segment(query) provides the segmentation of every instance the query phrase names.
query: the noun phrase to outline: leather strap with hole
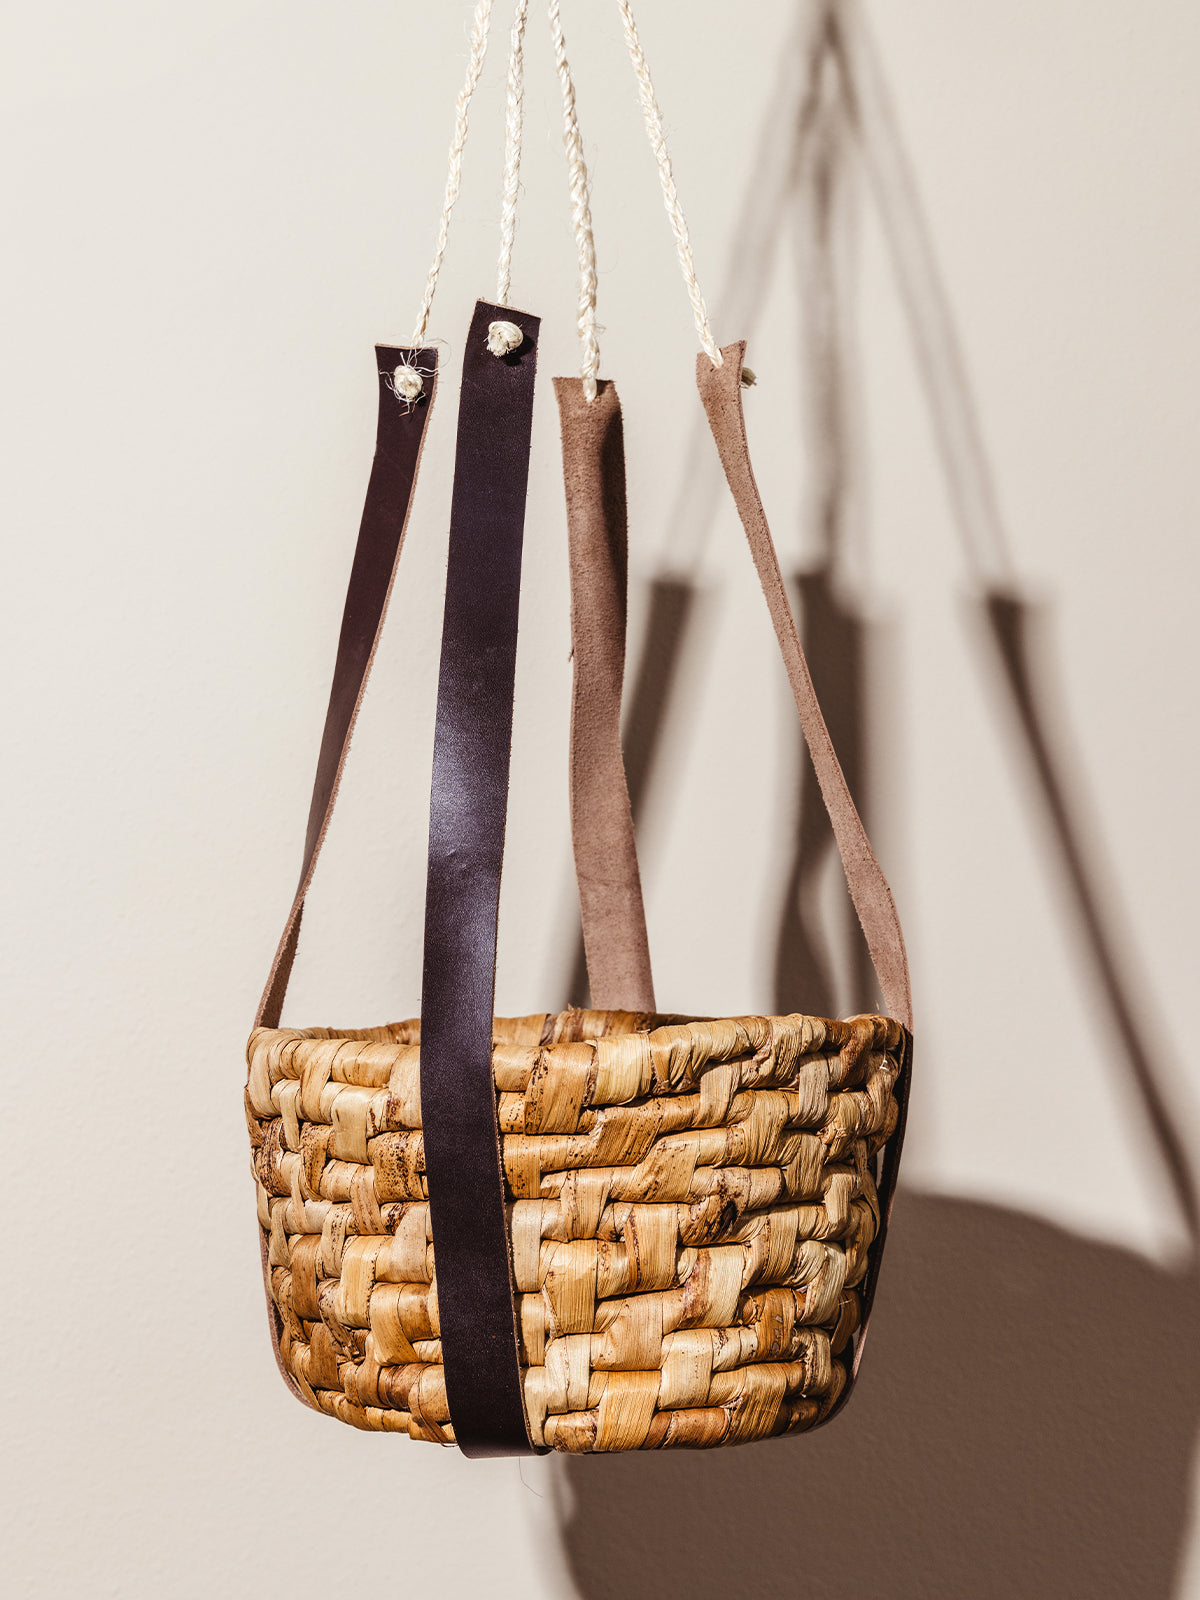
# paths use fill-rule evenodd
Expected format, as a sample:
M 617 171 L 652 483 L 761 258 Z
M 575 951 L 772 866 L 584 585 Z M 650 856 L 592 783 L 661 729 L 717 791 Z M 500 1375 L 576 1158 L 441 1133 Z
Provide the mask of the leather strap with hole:
M 379 399 L 376 448 L 346 597 L 333 678 L 312 794 L 300 880 L 255 1018 L 255 1026 L 277 1027 L 297 947 L 304 902 L 330 821 L 349 746 L 386 613 L 409 516 L 429 415 L 436 390 L 437 350 L 375 346 Z M 392 374 L 399 365 L 411 366 L 423 376 L 424 390 L 414 401 L 403 400 L 394 390 Z
M 531 1451 L 524 1410 L 492 1058 L 497 919 L 507 806 L 523 537 L 539 318 L 481 302 L 476 307 L 464 354 L 435 736 L 427 880 L 420 1058 L 421 1110 L 446 1391 L 456 1442 L 466 1455 L 480 1457 Z M 498 358 L 487 349 L 488 325 L 496 319 L 515 324 L 526 337 L 513 352 Z
M 864 933 L 881 992 L 885 1012 L 912 1030 L 911 987 L 904 941 L 894 900 L 851 796 L 816 696 L 751 464 L 742 403 L 745 340 L 722 348 L 723 364 L 715 367 L 707 355 L 697 356 L 697 383 L 725 474 L 741 519 L 775 630 L 810 755 L 830 820 L 852 900 Z
M 383 625 L 407 526 L 437 381 L 437 352 L 433 349 L 375 346 L 379 390 L 376 446 L 345 603 L 333 678 L 316 771 L 299 882 L 255 1017 L 255 1026 L 277 1027 L 297 949 L 304 903 L 331 818 L 352 735 Z M 293 1393 L 310 1404 L 281 1359 L 279 1315 L 271 1298 L 266 1238 L 259 1233 L 272 1346 L 280 1373 Z M 396 392 L 392 375 L 398 366 L 412 367 L 423 380 L 423 390 L 414 400 L 405 400 Z
M 559 411 L 569 538 L 573 680 L 570 750 L 571 828 L 591 1003 L 598 1010 L 653 1013 L 656 1008 L 634 828 L 621 743 L 621 706 L 625 659 L 628 547 L 623 421 L 615 384 L 600 379 L 595 399 L 588 402 L 582 378 L 554 378 Z
M 910 1095 L 912 1050 L 912 996 L 906 950 L 894 899 L 848 788 L 814 690 L 751 463 L 742 401 L 745 340 L 722 348 L 723 364 L 716 367 L 705 353 L 697 357 L 697 383 L 722 465 L 745 531 L 782 654 L 808 748 L 844 870 L 851 899 L 860 921 L 880 988 L 884 1011 L 904 1026 L 905 1048 L 897 1090 L 899 1114 L 896 1128 L 882 1155 L 878 1183 L 880 1219 L 863 1294 L 863 1321 L 855 1349 L 852 1378 L 857 1375 L 865 1347 L 896 1186 Z M 849 1383 L 837 1407 L 849 1396 Z

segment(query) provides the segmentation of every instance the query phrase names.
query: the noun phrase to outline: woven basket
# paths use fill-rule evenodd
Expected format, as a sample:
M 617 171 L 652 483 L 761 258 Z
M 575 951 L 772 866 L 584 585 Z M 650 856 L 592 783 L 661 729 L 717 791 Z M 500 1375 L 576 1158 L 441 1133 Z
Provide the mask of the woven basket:
M 526 1409 L 534 1445 L 572 1452 L 731 1444 L 809 1428 L 827 1418 L 845 1388 L 850 1339 L 860 1324 L 860 1292 L 880 1219 L 872 1159 L 895 1129 L 902 1031 L 893 1021 L 868 1015 L 841 1022 L 797 1016 L 694 1021 L 574 1010 L 497 1022 L 493 1049 Z M 309 1403 L 356 1426 L 442 1443 L 454 1441 L 441 1359 L 436 1275 L 421 1133 L 418 1022 L 362 1031 L 258 1029 L 250 1039 L 247 1103 L 261 1226 L 268 1233 L 271 1295 L 282 1319 L 281 1355 Z
M 493 1454 L 525 1448 L 581 1452 L 730 1444 L 808 1428 L 826 1420 L 845 1397 L 860 1361 L 895 1179 L 908 1083 L 908 976 L 895 908 L 847 790 L 811 687 L 746 451 L 740 396 L 741 346 L 728 347 L 715 377 L 700 366 L 701 393 L 757 565 L 881 989 L 899 1013 L 837 1021 L 801 1016 L 699 1020 L 615 1007 L 492 1020 L 500 846 L 470 878 L 462 862 L 484 858 L 446 822 L 480 817 L 495 840 L 505 812 L 479 803 L 478 772 L 501 751 L 495 793 L 507 787 L 507 745 L 493 736 L 511 710 L 511 659 L 498 714 L 480 723 L 479 759 L 458 763 L 460 789 L 441 783 L 435 746 L 424 987 L 425 1052 L 420 1021 L 359 1032 L 279 1026 L 307 888 L 325 835 L 406 524 L 426 413 L 403 413 L 381 383 L 380 438 L 347 605 L 310 818 L 303 873 L 248 1046 L 247 1107 L 274 1340 L 283 1376 L 309 1406 L 358 1426 Z M 572 558 L 575 707 L 572 737 L 573 836 L 593 990 L 651 991 L 641 893 L 616 723 L 624 633 L 623 524 L 601 478 L 620 464 L 620 408 L 610 387 L 593 408 L 559 379 Z M 474 617 L 460 602 L 494 603 L 475 573 L 482 549 L 453 531 L 477 526 L 494 547 L 497 527 L 460 502 L 456 476 L 439 725 L 448 682 L 472 653 Z M 480 305 L 468 340 L 472 402 L 512 376 L 481 362 L 489 306 Z M 491 1283 L 491 1313 L 475 1288 L 481 1261 Z M 609 595 L 607 631 L 596 634 L 597 594 Z M 515 597 L 504 620 L 515 653 Z M 441 1237 L 443 1254 L 440 1297 L 433 1242 Z

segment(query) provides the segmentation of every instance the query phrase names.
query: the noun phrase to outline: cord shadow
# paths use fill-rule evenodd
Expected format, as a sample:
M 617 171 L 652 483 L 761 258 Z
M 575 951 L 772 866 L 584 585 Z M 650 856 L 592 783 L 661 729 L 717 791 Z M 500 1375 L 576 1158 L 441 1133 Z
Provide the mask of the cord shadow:
M 804 545 L 816 551 L 815 563 L 793 576 L 793 606 L 818 697 L 849 786 L 869 824 L 868 670 L 872 630 L 852 600 L 852 586 L 841 577 L 856 536 L 861 433 L 854 353 L 853 266 L 857 243 L 857 191 L 852 155 L 853 130 L 825 26 L 808 35 L 809 59 L 790 170 L 793 184 L 787 209 L 796 247 L 799 324 L 798 372 L 802 375 L 802 449 L 806 467 L 806 502 L 802 511 Z M 865 941 L 846 892 L 832 830 L 813 767 L 789 706 L 786 722 L 795 744 L 800 779 L 792 831 L 792 847 L 776 941 L 774 1001 L 778 1014 L 809 1011 L 836 1017 L 876 1008 L 877 987 Z
M 1194 1176 L 1160 1084 L 1161 1068 L 1146 1043 L 1146 1008 L 1136 997 L 1127 959 L 1119 953 L 1114 929 L 1117 923 L 1100 888 L 1101 869 L 1097 845 L 1084 817 L 1084 796 L 1058 694 L 1051 692 L 1054 679 L 1047 610 L 1010 591 L 991 589 L 970 606 L 975 630 L 986 645 L 1034 784 L 1058 868 L 1098 998 L 1107 1013 L 1110 1030 L 1142 1106 L 1177 1203 L 1193 1241 L 1200 1232 Z
M 775 951 L 774 1004 L 778 1015 L 803 1012 L 836 1017 L 872 1008 L 876 984 L 867 948 L 845 890 L 832 831 L 811 762 L 798 737 L 799 792 L 792 825 L 791 857 L 784 885 Z M 801 633 L 816 691 L 852 794 L 865 795 L 867 762 L 865 684 L 869 638 L 866 624 L 839 595 L 827 568 L 801 573 L 794 581 Z M 826 883 L 832 883 L 842 915 L 834 919 L 827 915 Z

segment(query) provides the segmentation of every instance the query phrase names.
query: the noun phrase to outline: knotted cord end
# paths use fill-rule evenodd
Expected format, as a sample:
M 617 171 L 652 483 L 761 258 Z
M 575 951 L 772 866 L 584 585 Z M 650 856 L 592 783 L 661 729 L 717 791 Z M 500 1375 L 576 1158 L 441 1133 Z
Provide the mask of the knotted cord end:
M 495 357 L 503 357 L 518 349 L 524 341 L 525 336 L 521 328 L 512 322 L 504 320 L 497 320 L 490 323 L 488 331 L 487 348 Z

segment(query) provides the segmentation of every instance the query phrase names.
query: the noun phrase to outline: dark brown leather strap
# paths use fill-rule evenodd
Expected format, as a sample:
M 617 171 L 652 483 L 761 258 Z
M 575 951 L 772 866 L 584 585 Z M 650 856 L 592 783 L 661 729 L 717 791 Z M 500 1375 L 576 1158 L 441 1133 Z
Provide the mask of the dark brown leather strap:
M 314 784 L 299 883 L 255 1018 L 255 1026 L 278 1027 L 285 993 L 295 957 L 304 902 L 328 828 L 351 737 L 382 628 L 409 517 L 429 412 L 436 392 L 437 351 L 380 346 L 375 349 L 379 396 L 376 448 L 345 603 L 332 686 Z M 271 1298 L 266 1236 L 260 1232 L 261 1257 L 270 1333 L 276 1361 L 285 1382 L 297 1397 L 309 1403 L 281 1359 L 279 1315 Z M 413 403 L 397 397 L 391 376 L 400 364 L 415 366 L 424 376 L 424 391 Z
M 582 378 L 553 379 L 559 408 L 569 537 L 573 679 L 570 757 L 571 828 L 591 1001 L 594 1009 L 654 1013 L 656 1009 L 634 828 L 621 743 L 621 705 L 625 658 L 628 546 L 623 422 L 615 385 L 601 379 L 595 400 L 586 400 Z
M 296 952 L 304 902 L 330 821 L 351 738 L 383 624 L 407 525 L 429 415 L 436 390 L 437 350 L 375 346 L 379 399 L 376 447 L 344 609 L 333 680 L 312 795 L 300 880 L 255 1019 L 255 1026 L 277 1027 Z M 414 403 L 399 399 L 392 386 L 392 373 L 399 364 L 413 365 L 424 374 L 424 391 Z
M 497 918 L 507 804 L 522 550 L 539 318 L 479 302 L 472 321 L 464 356 L 435 737 L 427 884 L 421 1028 L 421 1106 L 446 1389 L 457 1444 L 469 1457 L 525 1453 L 531 1449 L 524 1412 L 492 1060 Z M 497 319 L 514 323 L 526 337 L 509 356 L 497 357 L 487 349 L 488 325 Z

